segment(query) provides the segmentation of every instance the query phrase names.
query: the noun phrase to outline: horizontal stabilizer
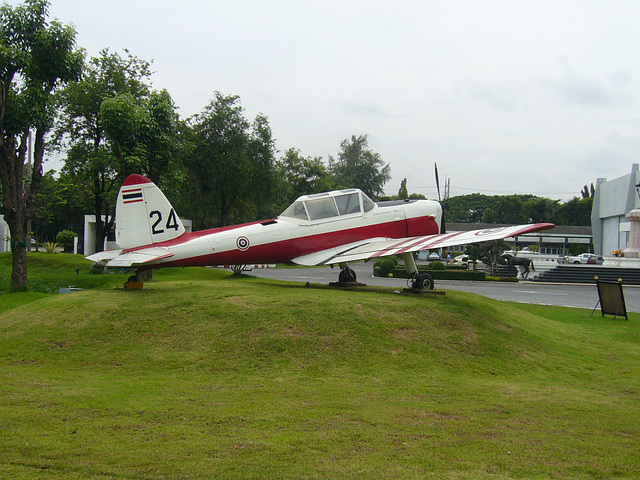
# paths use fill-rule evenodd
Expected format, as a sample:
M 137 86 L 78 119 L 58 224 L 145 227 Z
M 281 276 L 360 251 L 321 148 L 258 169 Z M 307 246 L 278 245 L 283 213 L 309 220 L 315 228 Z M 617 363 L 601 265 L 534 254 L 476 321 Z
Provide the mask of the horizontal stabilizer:
M 122 250 L 107 250 L 105 251 L 101 251 L 85 257 L 86 259 L 97 263 L 102 265 L 106 265 L 107 261 L 111 260 L 121 254 Z
M 174 256 L 174 254 L 164 247 L 152 247 L 124 253 L 120 250 L 115 250 L 98 253 L 85 258 L 98 262 L 108 267 L 122 268 L 127 267 L 137 267 L 155 261 L 167 258 Z

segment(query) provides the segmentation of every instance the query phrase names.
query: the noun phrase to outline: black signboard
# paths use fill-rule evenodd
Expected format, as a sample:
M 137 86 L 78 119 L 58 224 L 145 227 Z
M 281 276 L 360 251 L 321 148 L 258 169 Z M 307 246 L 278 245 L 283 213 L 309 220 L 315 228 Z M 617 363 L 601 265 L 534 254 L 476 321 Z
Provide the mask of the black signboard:
M 623 316 L 628 320 L 621 279 L 617 282 L 600 281 L 597 276 L 595 277 L 599 298 L 599 302 L 601 309 L 602 317 L 606 314 L 610 315 L 614 315 L 614 319 L 618 316 Z

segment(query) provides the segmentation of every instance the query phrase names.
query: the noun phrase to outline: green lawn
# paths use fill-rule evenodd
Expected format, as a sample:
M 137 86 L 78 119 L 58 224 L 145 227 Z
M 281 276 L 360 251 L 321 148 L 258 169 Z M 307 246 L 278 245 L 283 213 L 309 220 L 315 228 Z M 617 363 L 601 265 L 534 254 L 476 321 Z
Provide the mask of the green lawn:
M 640 315 L 631 313 L 629 321 L 589 316 L 591 311 L 504 303 L 450 290 L 445 296 L 403 296 L 391 293 L 341 291 L 232 276 L 206 268 L 158 271 L 142 291 L 124 292 L 113 284 L 67 295 L 23 294 L 0 295 L 0 478 L 49 479 L 329 478 L 394 479 L 568 479 L 637 478 L 640 471 Z

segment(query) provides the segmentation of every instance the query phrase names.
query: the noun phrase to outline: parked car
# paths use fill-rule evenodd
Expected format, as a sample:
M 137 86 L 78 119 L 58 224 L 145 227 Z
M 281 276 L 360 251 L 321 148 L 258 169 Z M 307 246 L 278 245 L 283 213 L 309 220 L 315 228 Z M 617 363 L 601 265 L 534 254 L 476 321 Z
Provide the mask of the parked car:
M 566 256 L 564 257 L 567 263 L 572 264 L 602 264 L 604 260 L 602 256 L 598 256 L 594 254 L 590 253 L 583 253 L 576 256 Z
M 466 269 L 468 269 L 470 263 L 473 270 L 473 263 L 470 259 L 468 255 L 457 255 L 453 260 L 452 260 L 450 264 L 456 266 L 461 266 Z M 486 267 L 486 264 L 479 260 L 475 261 L 475 269 L 481 269 Z
M 601 256 L 593 255 L 587 260 L 587 264 L 603 264 L 604 262 L 604 258 Z

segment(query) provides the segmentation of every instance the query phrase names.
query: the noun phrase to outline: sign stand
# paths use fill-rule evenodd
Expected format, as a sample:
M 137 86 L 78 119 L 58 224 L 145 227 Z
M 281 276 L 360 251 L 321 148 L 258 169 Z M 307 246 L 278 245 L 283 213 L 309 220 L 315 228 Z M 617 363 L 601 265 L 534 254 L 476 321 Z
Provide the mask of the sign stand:
M 614 315 L 614 320 L 619 316 L 624 316 L 627 321 L 628 319 L 622 285 L 622 280 L 620 277 L 617 282 L 600 281 L 596 275 L 595 279 L 599 297 L 598 302 L 594 308 L 591 315 L 594 313 L 596 308 L 600 305 L 603 318 L 607 314 Z

